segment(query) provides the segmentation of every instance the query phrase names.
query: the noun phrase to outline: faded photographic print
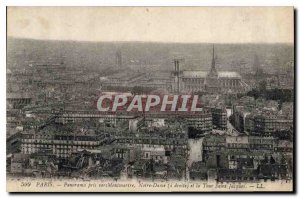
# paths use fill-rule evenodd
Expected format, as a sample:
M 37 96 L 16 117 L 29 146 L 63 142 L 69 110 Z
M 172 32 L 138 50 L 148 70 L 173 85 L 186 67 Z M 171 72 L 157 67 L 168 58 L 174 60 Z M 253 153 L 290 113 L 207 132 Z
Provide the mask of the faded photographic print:
M 294 146 L 295 120 L 294 11 L 293 7 L 7 7 L 6 117 L 6 171 L 8 192 L 275 192 L 294 192 Z

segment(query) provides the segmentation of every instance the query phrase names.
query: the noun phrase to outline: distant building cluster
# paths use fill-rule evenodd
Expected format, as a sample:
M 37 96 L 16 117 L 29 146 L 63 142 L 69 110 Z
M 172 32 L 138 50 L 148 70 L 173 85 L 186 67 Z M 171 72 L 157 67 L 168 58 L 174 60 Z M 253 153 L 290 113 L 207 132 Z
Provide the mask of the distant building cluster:
M 278 140 L 271 137 L 245 136 L 222 136 L 216 135 L 205 138 L 203 144 L 203 162 L 194 162 L 194 163 L 190 172 L 190 177 L 195 180 L 199 179 L 208 178 L 214 179 L 221 182 L 248 182 L 260 180 L 290 180 L 292 177 L 292 143 L 284 140 Z
M 249 90 L 250 88 L 242 79 L 242 77 L 237 72 L 225 71 L 218 72 L 216 68 L 214 49 L 213 50 L 212 61 L 210 70 L 209 72 L 203 71 L 185 71 L 180 69 L 180 65 L 181 59 L 174 59 L 175 70 L 171 73 L 161 73 L 149 74 L 141 72 L 137 72 L 127 73 L 129 72 L 113 74 L 102 78 L 102 87 L 104 90 L 111 89 L 123 88 L 123 89 L 136 87 L 136 86 L 152 90 L 157 89 L 161 89 L 169 92 L 182 93 L 192 93 L 196 92 L 217 93 L 243 93 Z
M 284 103 L 281 105 L 281 109 L 279 109 L 279 105 L 277 101 L 266 100 L 262 99 L 256 99 L 256 100 L 252 97 L 243 97 L 232 106 L 232 122 L 236 129 L 237 129 L 241 132 L 244 132 L 250 135 L 265 136 L 274 136 L 281 132 L 286 134 L 286 131 L 290 131 L 292 134 L 293 128 L 293 121 L 294 123 L 293 114 L 294 112 L 293 103 Z
M 138 73 L 129 73 L 125 71 L 124 73 L 119 73 L 108 76 L 101 79 L 101 86 L 103 90 L 112 90 L 116 89 L 125 90 L 131 89 L 134 87 L 140 87 L 150 91 L 158 89 L 167 90 L 171 90 L 172 86 L 172 80 L 169 74 L 165 73 L 161 74 L 149 74 L 140 72 Z
M 291 71 L 287 73 L 279 73 L 275 75 L 268 78 L 267 77 L 266 84 L 266 89 L 293 89 L 294 87 L 294 78 L 293 71 Z

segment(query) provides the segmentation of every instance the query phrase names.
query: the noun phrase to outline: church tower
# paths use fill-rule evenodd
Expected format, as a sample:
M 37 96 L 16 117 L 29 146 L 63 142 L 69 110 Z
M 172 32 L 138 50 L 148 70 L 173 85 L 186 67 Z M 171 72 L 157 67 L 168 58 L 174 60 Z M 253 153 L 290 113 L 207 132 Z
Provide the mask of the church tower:
M 117 50 L 116 55 L 116 64 L 118 68 L 121 68 L 122 66 L 122 52 L 119 50 Z
M 214 44 L 213 46 L 212 55 L 212 59 L 210 71 L 208 73 L 205 80 L 205 90 L 210 93 L 215 93 L 220 91 L 220 88 L 218 80 L 218 72 L 216 68 L 215 61 Z
M 212 57 L 211 68 L 208 74 L 208 77 L 218 77 L 218 73 L 216 68 L 215 65 L 215 61 L 214 48 L 214 44 L 213 46 Z

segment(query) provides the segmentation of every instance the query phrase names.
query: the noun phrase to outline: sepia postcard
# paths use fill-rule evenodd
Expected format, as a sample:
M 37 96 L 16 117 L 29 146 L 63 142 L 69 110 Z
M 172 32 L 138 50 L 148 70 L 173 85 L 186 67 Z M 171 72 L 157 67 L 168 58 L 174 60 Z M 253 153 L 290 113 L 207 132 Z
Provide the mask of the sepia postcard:
M 294 7 L 7 7 L 6 117 L 6 178 L 7 192 L 276 192 L 294 192 L 295 174 L 294 144 L 295 120 Z

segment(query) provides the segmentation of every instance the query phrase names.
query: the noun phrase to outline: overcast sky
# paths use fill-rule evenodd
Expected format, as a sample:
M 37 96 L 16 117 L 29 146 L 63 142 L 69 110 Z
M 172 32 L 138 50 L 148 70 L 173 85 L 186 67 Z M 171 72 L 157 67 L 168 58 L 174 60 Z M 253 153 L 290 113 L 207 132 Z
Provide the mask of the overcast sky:
M 117 7 L 113 8 L 109 7 L 9 7 L 7 10 L 7 32 L 8 36 L 39 39 L 69 40 L 88 41 L 140 41 L 175 42 L 198 42 L 221 43 L 258 43 L 262 42 L 269 43 L 293 43 L 294 37 L 293 7 L 236 7 L 232 8 L 218 7 L 167 7 L 163 8 L 155 7 Z

